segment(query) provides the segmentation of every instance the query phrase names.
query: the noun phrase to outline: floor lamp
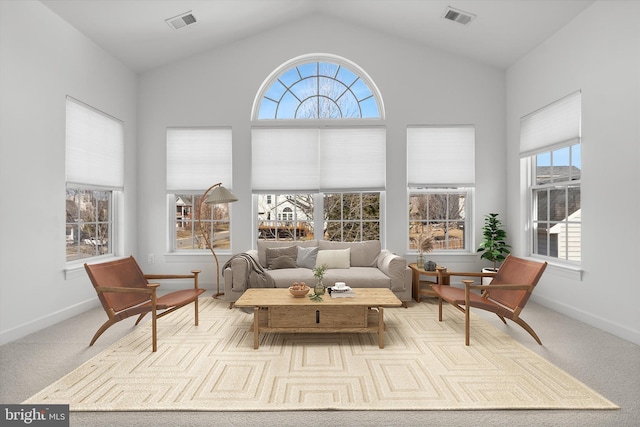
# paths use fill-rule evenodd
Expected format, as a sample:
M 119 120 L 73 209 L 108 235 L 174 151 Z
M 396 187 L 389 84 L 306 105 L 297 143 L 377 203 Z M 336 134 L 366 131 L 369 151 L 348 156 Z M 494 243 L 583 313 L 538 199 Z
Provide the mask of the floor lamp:
M 198 222 L 201 233 L 205 240 L 207 246 L 213 255 L 216 263 L 216 293 L 212 296 L 215 298 L 225 294 L 220 292 L 220 270 L 218 258 L 213 248 L 212 242 L 209 239 L 208 233 L 203 228 L 201 220 L 201 209 L 203 203 L 210 205 L 228 203 L 234 202 L 238 200 L 234 194 L 221 185 L 223 183 L 217 183 L 212 186 L 203 194 L 198 212 Z

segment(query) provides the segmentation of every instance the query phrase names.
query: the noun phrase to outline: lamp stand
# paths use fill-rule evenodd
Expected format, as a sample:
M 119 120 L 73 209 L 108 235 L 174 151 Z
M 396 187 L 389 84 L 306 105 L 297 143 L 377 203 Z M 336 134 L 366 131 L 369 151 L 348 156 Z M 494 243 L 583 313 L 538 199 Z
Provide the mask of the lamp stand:
M 209 239 L 208 234 L 203 228 L 201 220 L 201 209 L 206 200 L 208 193 L 217 187 L 221 186 L 221 183 L 218 183 L 208 188 L 201 198 L 199 207 L 198 212 L 198 223 L 200 230 L 200 232 L 204 238 L 208 249 L 210 250 L 215 260 L 216 268 L 216 292 L 213 296 L 214 299 L 218 299 L 216 298 L 225 294 L 220 291 L 220 274 L 219 261 L 217 256 Z

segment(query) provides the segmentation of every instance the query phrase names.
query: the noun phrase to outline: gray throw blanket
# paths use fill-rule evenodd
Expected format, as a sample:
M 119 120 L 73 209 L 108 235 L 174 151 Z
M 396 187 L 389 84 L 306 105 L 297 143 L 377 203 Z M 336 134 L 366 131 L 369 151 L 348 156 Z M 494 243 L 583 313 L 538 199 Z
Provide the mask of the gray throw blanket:
M 242 285 L 240 289 L 240 285 L 236 280 L 233 280 L 232 285 L 232 290 L 237 291 L 243 291 L 249 288 L 260 288 L 275 287 L 275 282 L 265 272 L 263 268 L 251 255 L 245 253 L 241 253 L 233 256 L 224 264 L 223 271 L 227 268 L 231 268 L 232 261 L 239 259 L 243 260 L 247 264 L 246 273 L 246 277 L 242 281 Z

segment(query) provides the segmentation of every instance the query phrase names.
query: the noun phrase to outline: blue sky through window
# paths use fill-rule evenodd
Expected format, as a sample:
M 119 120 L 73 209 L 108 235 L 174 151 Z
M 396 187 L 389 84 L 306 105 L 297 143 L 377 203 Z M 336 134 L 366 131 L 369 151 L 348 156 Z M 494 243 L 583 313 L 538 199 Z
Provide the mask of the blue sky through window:
M 342 65 L 326 62 L 313 61 L 295 66 L 283 72 L 275 78 L 266 91 L 260 105 L 257 119 L 315 119 L 380 118 L 379 107 L 372 91 L 365 81 L 353 71 Z

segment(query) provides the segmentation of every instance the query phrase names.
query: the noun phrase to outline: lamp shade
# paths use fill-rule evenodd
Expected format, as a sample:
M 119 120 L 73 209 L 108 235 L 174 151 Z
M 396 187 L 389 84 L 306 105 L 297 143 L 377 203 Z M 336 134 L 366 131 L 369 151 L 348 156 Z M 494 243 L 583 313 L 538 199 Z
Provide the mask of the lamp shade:
M 205 201 L 206 204 L 216 204 L 229 203 L 237 201 L 239 199 L 235 195 L 223 186 L 219 185 L 218 187 L 214 188 L 211 192 L 207 197 Z

